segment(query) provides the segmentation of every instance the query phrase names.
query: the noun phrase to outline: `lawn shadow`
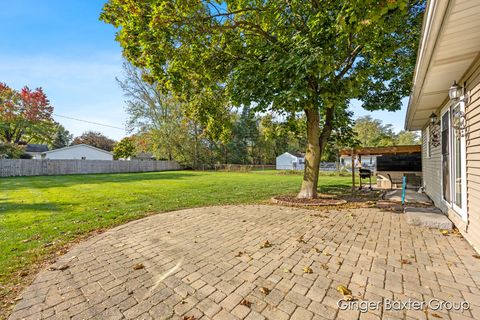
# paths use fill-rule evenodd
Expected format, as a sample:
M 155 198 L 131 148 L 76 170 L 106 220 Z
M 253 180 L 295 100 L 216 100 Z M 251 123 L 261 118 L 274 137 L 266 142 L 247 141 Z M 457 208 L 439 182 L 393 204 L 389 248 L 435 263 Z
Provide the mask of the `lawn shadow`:
M 317 190 L 323 193 L 343 194 L 346 192 L 350 192 L 351 188 L 351 187 L 348 182 L 343 184 L 334 184 L 320 185 Z
M 5 201 L 0 203 L 0 216 L 3 215 L 15 213 L 23 213 L 28 212 L 26 213 L 37 212 L 46 212 L 44 211 L 53 212 L 60 212 L 64 211 L 64 207 L 72 204 L 68 203 L 55 203 L 51 202 L 35 203 L 21 203 L 15 202 Z
M 2 178 L 3 181 L 0 184 L 0 192 L 34 188 L 39 189 L 57 187 L 68 187 L 73 185 L 90 184 L 99 184 L 116 182 L 123 183 L 159 180 L 176 180 L 200 176 L 206 174 L 205 172 L 191 171 L 181 170 L 183 171 L 140 172 L 136 173 L 118 173 L 86 174 L 39 176 L 17 177 Z

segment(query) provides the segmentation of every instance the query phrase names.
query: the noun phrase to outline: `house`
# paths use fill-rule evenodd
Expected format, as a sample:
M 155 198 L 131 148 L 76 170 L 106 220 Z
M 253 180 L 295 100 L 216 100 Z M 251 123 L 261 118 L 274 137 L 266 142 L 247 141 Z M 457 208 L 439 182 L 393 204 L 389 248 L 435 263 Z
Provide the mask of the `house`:
M 365 156 L 361 156 L 360 161 L 361 163 L 363 168 L 367 168 L 372 170 L 375 171 L 377 159 L 378 155 L 363 155 Z M 340 163 L 340 167 L 351 171 L 352 159 L 351 155 L 341 155 L 339 159 Z M 358 166 L 359 159 L 357 158 L 358 159 L 354 159 L 354 163 Z
M 113 160 L 113 153 L 88 145 L 84 144 L 79 144 L 66 147 L 45 152 L 42 153 L 42 159 L 71 159 L 94 160 Z
M 48 145 L 44 144 L 27 144 L 25 147 L 25 153 L 30 155 L 32 158 L 33 159 L 39 159 L 41 158 L 41 154 L 49 150 Z
M 424 190 L 441 210 L 446 213 L 462 234 L 476 249 L 480 251 L 480 18 L 480 0 L 449 1 L 429 0 L 426 8 L 414 76 L 412 89 L 404 125 L 407 130 L 422 130 L 422 165 Z
M 291 152 L 285 152 L 277 157 L 276 160 L 276 169 L 279 170 L 304 170 L 305 160 L 305 155 L 301 153 Z

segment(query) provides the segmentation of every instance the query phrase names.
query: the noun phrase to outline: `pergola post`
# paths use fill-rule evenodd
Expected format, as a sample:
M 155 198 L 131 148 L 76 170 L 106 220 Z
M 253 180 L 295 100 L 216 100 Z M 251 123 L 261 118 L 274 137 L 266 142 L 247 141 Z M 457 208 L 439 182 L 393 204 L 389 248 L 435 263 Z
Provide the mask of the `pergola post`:
M 351 160 L 352 166 L 351 164 L 352 172 L 352 194 L 355 190 L 355 165 L 354 154 L 355 150 L 352 146 L 351 151 Z

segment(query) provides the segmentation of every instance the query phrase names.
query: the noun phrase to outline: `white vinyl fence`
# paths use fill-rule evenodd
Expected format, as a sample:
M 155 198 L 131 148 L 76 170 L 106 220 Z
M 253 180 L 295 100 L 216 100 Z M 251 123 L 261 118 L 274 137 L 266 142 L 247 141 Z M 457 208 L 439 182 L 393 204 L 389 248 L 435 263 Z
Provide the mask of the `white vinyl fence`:
M 21 176 L 61 175 L 74 174 L 112 173 L 147 172 L 175 170 L 181 170 L 182 168 L 179 164 L 174 161 L 130 160 L 131 161 L 108 160 L 62 160 L 44 159 L 40 160 L 30 159 L 0 159 L 0 177 Z

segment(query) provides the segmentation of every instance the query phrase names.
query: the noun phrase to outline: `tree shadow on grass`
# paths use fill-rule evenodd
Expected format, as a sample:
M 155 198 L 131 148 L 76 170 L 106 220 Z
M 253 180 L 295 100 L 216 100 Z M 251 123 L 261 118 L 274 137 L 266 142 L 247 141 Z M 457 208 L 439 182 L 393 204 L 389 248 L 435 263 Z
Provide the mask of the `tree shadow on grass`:
M 343 184 L 331 184 L 321 185 L 318 187 L 318 191 L 323 193 L 327 193 L 342 194 L 346 192 L 350 192 L 351 188 L 351 187 L 348 182 Z
M 21 203 L 10 201 L 4 201 L 0 203 L 0 216 L 10 214 L 21 213 L 44 212 L 61 212 L 65 210 L 65 207 L 70 205 L 70 203 L 54 203 L 50 202 L 34 203 Z
M 176 180 L 200 176 L 207 173 L 201 172 L 185 171 L 180 171 L 145 172 L 131 173 L 96 174 L 56 175 L 58 176 L 40 176 L 18 177 L 2 178 L 3 181 L 0 181 L 0 192 L 34 188 L 39 189 L 57 187 L 67 187 L 75 185 L 88 184 L 122 183 L 149 181 Z

